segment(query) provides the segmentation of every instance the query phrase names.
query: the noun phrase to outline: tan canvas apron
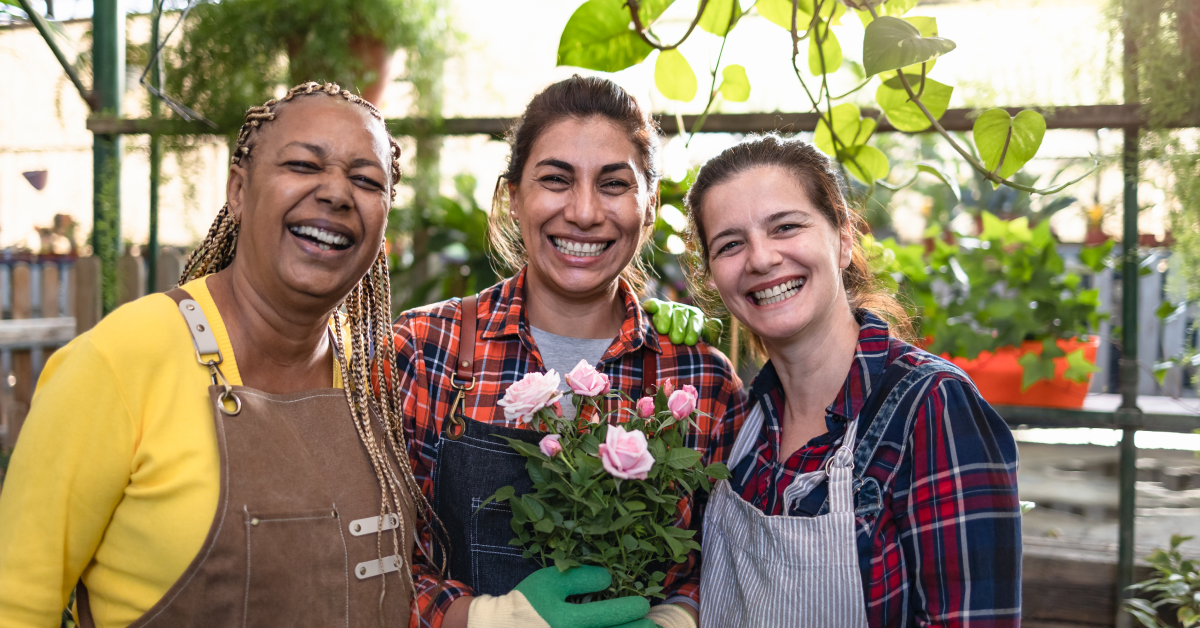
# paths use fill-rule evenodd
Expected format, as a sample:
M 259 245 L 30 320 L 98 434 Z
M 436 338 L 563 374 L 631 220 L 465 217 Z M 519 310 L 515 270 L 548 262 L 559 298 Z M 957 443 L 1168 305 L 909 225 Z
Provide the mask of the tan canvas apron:
M 402 523 L 406 534 L 399 541 L 404 563 L 397 569 L 390 532 L 378 537 L 381 497 L 375 471 L 357 432 L 343 389 L 326 388 L 279 396 L 240 386 L 214 385 L 209 388 L 220 458 L 220 493 L 214 520 L 201 549 L 184 573 L 158 602 L 131 626 L 344 626 L 348 627 L 409 626 L 412 586 L 410 565 L 415 517 L 411 503 L 405 503 L 404 512 L 381 518 L 386 531 Z M 178 288 L 168 293 L 178 304 L 193 335 L 198 359 L 220 353 L 199 305 Z M 81 627 L 94 627 L 87 591 L 80 582 L 76 593 Z M 386 596 L 380 604 L 381 574 L 387 577 Z M 374 423 L 376 441 L 383 443 L 384 429 Z M 381 541 L 384 560 L 380 563 L 377 541 Z M 221 396 L 230 396 L 222 410 Z

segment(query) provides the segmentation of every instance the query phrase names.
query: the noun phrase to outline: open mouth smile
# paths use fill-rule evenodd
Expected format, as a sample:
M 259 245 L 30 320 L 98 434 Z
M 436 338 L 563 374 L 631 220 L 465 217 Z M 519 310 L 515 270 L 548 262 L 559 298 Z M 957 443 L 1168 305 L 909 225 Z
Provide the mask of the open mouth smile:
M 806 282 L 806 278 L 799 278 L 797 279 L 789 280 L 771 288 L 765 290 L 752 292 L 748 295 L 756 305 L 763 306 L 781 302 L 786 300 L 796 295 Z
M 550 239 L 555 248 L 560 252 L 566 255 L 577 257 L 597 257 L 610 247 L 613 241 L 588 243 L 571 240 L 559 237 L 551 236 Z
M 352 240 L 344 235 L 314 226 L 305 225 L 288 227 L 289 231 L 298 238 L 309 241 L 323 251 L 334 250 L 345 250 L 353 244 Z

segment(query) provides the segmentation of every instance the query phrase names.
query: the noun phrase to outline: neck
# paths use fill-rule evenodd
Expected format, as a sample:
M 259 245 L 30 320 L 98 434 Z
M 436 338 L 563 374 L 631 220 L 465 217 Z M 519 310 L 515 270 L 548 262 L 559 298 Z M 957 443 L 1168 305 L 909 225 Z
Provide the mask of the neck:
M 618 289 L 618 280 L 592 294 L 577 297 L 554 290 L 533 272 L 527 272 L 525 282 L 525 306 L 529 324 L 539 329 L 556 335 L 576 338 L 599 339 L 610 339 L 619 335 L 625 316 L 625 305 Z
M 775 368 L 786 395 L 788 412 L 786 419 L 811 423 L 815 417 L 820 420 L 820 432 L 824 432 L 824 411 L 841 391 L 857 348 L 860 326 L 844 300 L 839 301 L 817 326 L 810 325 L 787 341 L 766 343 L 767 352 Z
M 207 284 L 227 329 L 244 385 L 271 393 L 282 394 L 331 386 L 333 373 L 331 349 L 327 331 L 327 324 L 335 306 L 305 298 L 286 298 L 255 286 L 253 280 L 244 273 L 235 260 L 229 267 L 210 277 Z

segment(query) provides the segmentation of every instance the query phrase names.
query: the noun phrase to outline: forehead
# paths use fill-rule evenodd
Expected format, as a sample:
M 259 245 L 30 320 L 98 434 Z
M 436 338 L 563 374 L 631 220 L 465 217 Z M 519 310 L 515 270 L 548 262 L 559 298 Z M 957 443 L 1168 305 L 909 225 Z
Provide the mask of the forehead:
M 322 146 L 334 152 L 339 150 L 356 153 L 367 151 L 375 154 L 381 164 L 385 165 L 391 162 L 389 137 L 383 123 L 371 115 L 365 108 L 345 100 L 341 96 L 314 95 L 294 98 L 276 105 L 274 120 L 259 129 L 259 143 L 277 146 L 284 146 L 293 142 L 298 142 Z
M 803 186 L 793 173 L 785 168 L 777 166 L 757 166 L 736 174 L 726 181 L 712 187 L 702 200 L 701 215 L 706 231 L 712 235 L 729 228 L 747 227 L 764 221 L 781 212 L 796 211 L 815 216 L 821 213 L 811 202 Z
M 526 170 L 545 159 L 557 159 L 586 170 L 614 163 L 629 163 L 636 168 L 640 158 L 637 147 L 620 126 L 602 117 L 594 116 L 586 118 L 567 118 L 549 125 L 533 143 L 527 163 Z

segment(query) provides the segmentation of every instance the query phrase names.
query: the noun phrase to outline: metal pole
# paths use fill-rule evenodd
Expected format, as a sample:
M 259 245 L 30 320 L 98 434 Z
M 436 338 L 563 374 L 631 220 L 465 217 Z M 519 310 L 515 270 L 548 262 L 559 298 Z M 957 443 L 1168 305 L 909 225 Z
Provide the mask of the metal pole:
M 117 280 L 116 263 L 121 251 L 120 228 L 120 191 L 122 139 L 119 135 L 95 134 L 93 149 L 93 226 L 92 241 L 93 253 L 100 261 L 102 315 L 115 309 L 117 298 Z M 93 23 L 93 51 L 94 91 L 103 115 L 117 118 L 121 117 L 125 69 L 125 18 L 121 0 L 96 0 L 94 4 Z
M 162 156 L 161 151 L 161 136 L 157 133 L 150 136 L 149 222 L 148 247 L 145 255 L 147 272 L 145 294 L 154 294 L 157 290 L 157 264 L 159 253 L 158 225 L 159 203 L 159 186 Z M 161 90 L 163 77 L 163 63 L 161 54 L 154 54 L 160 44 L 160 24 L 163 7 L 163 0 L 154 0 L 154 14 L 151 27 L 151 53 L 154 57 L 155 61 L 151 69 L 150 82 L 157 89 Z M 152 94 L 150 98 L 150 114 L 153 119 L 160 117 L 161 101 Z
M 1119 385 L 1122 401 L 1116 417 L 1118 424 L 1124 427 L 1119 449 L 1119 530 L 1116 598 L 1117 602 L 1116 625 L 1120 628 L 1132 626 L 1132 618 L 1123 608 L 1128 586 L 1133 583 L 1135 541 L 1136 487 L 1136 429 L 1140 425 L 1141 412 L 1137 404 L 1139 369 L 1137 361 L 1138 349 L 1138 284 L 1139 277 L 1138 240 L 1138 148 L 1139 132 L 1137 127 L 1126 127 L 1124 131 L 1123 154 L 1123 188 L 1122 285 L 1122 341 L 1119 371 Z M 1124 95 L 1126 104 L 1139 102 L 1136 63 L 1136 42 L 1131 30 L 1128 9 L 1123 26 L 1124 34 L 1123 67 Z

